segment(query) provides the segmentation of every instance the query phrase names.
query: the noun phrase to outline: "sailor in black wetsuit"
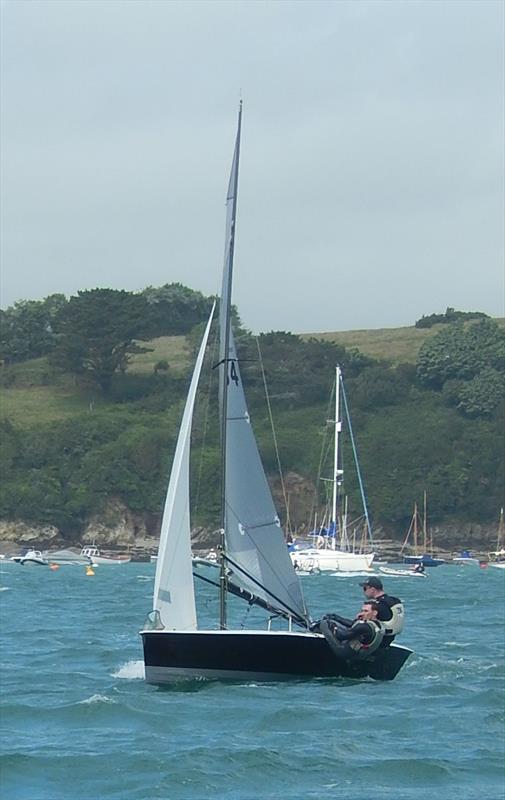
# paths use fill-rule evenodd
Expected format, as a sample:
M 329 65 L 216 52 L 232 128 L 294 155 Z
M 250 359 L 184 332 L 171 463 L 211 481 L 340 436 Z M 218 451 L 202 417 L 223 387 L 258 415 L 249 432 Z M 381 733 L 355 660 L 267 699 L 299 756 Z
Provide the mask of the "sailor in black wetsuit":
M 354 621 L 346 620 L 335 615 L 329 615 L 321 620 L 320 628 L 335 654 L 346 659 L 358 657 L 367 658 L 381 646 L 384 635 L 384 629 L 381 623 L 377 620 L 378 610 L 378 604 L 372 600 L 365 600 L 360 611 Z
M 382 581 L 375 576 L 371 576 L 359 585 L 364 589 L 366 598 L 374 601 L 378 603 L 378 612 L 377 619 L 383 623 L 385 631 L 381 646 L 387 646 L 394 640 L 395 636 L 403 630 L 405 613 L 403 604 L 399 598 L 388 595 L 384 592 Z

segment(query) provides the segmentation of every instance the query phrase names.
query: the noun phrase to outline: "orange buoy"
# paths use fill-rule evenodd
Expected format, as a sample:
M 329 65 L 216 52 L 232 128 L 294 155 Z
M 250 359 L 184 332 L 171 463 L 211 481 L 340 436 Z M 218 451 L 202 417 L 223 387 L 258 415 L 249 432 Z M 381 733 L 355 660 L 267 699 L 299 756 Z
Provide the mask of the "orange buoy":
M 60 567 L 60 565 L 51 563 L 53 564 L 51 564 L 49 565 L 51 570 L 55 571 L 59 569 Z

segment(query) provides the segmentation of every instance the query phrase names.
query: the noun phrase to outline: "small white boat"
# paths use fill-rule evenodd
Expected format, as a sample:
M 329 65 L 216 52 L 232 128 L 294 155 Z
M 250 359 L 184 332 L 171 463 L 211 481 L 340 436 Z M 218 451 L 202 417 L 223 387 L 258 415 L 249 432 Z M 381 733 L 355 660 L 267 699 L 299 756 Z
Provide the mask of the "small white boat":
M 87 546 L 82 548 L 81 552 L 81 556 L 88 557 L 93 565 L 122 564 L 129 563 L 131 560 L 131 556 L 125 555 L 119 555 L 111 556 L 102 554 L 100 550 L 95 546 Z
M 71 565 L 86 566 L 91 564 L 92 562 L 91 558 L 75 551 L 71 549 L 65 549 L 57 551 L 44 551 L 42 555 L 45 560 L 51 565 L 59 565 L 57 566 Z
M 417 577 L 426 578 L 429 576 L 424 572 L 418 571 L 411 569 L 412 570 L 390 568 L 386 567 L 379 567 L 380 572 L 389 575 L 393 576 L 406 577 Z
M 330 577 L 346 578 L 349 577 L 355 578 L 358 577 L 367 577 L 376 574 L 373 570 L 367 570 L 359 571 L 353 570 L 349 571 L 341 570 L 336 571 L 328 573 Z
M 220 567 L 219 563 L 216 559 L 199 557 L 194 555 L 192 558 L 192 565 L 195 567 L 212 567 L 216 568 Z
M 319 567 L 318 559 L 307 558 L 299 561 L 294 561 L 293 564 L 296 573 L 301 576 L 313 575 L 322 573 Z
M 500 515 L 497 538 L 496 550 L 488 554 L 489 556 L 489 564 L 487 565 L 500 569 L 505 569 L 505 528 L 504 509 L 501 507 Z
M 475 557 L 462 555 L 462 556 L 453 557 L 452 561 L 456 564 L 461 565 L 469 565 L 480 566 L 481 560 Z
M 13 556 L 11 560 L 22 565 L 30 565 L 34 564 L 37 565 L 48 566 L 48 561 L 43 556 L 40 550 L 29 549 L 24 554 L 17 556 Z

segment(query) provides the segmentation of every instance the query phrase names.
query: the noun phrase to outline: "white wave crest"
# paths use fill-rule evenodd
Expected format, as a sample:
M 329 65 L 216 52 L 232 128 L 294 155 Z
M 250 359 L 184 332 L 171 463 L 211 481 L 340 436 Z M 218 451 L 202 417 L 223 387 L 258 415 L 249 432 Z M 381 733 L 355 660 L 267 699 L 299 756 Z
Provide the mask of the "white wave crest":
M 104 695 L 96 694 L 84 700 L 80 701 L 79 705 L 80 704 L 92 704 L 99 703 L 112 704 L 116 703 L 116 701 Z
M 464 648 L 472 646 L 473 642 L 464 642 L 448 641 L 443 643 L 443 644 L 448 646 Z
M 142 659 L 137 661 L 131 661 L 124 664 L 116 671 L 112 673 L 112 677 L 130 680 L 141 679 L 143 680 L 145 676 L 144 665 Z

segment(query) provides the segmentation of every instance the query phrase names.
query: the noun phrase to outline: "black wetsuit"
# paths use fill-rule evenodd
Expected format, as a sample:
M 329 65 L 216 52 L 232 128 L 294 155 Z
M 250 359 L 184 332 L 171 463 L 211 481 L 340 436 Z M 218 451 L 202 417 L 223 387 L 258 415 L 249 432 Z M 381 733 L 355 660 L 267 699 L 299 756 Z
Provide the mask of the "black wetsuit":
M 378 610 L 377 617 L 378 621 L 385 623 L 392 619 L 393 615 L 391 607 L 402 601 L 399 598 L 385 594 L 373 600 L 378 604 Z M 334 620 L 349 629 L 354 621 L 336 614 L 330 614 L 325 617 L 330 620 Z M 389 634 L 385 633 L 380 645 L 380 647 L 388 647 L 395 638 L 395 634 Z
M 336 638 L 340 641 L 349 641 L 357 639 L 363 644 L 366 645 L 370 644 L 374 638 L 374 634 L 370 625 L 366 622 L 355 621 L 350 628 L 335 627 L 333 632 Z
M 399 598 L 385 594 L 375 598 L 375 602 L 379 605 L 377 616 L 377 619 L 382 622 L 386 622 L 392 619 L 393 615 L 391 607 L 402 602 Z M 382 641 L 381 646 L 382 647 L 388 646 L 395 638 L 395 634 L 385 634 Z

